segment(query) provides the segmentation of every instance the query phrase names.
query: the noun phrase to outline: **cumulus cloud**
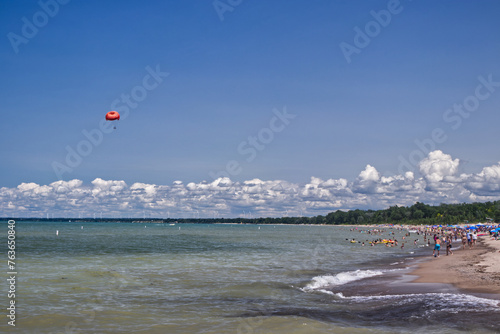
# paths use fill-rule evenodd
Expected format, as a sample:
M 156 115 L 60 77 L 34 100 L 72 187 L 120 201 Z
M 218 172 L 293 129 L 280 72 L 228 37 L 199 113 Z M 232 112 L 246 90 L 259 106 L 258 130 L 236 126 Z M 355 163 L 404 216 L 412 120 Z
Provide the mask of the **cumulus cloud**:
M 364 171 L 362 171 L 359 175 L 359 179 L 362 181 L 372 182 L 376 182 L 379 181 L 380 177 L 380 175 L 376 168 L 370 165 L 367 165 Z
M 420 171 L 424 177 L 428 180 L 433 183 L 439 182 L 446 178 L 446 177 L 453 176 L 458 172 L 459 159 L 452 159 L 451 155 L 446 154 L 439 150 L 437 150 L 429 153 L 428 157 L 422 159 L 418 166 Z
M 98 177 L 89 184 L 84 184 L 81 180 L 57 181 L 44 186 L 34 183 L 22 183 L 15 188 L 0 187 L 0 217 L 91 217 L 95 215 L 109 217 L 163 217 L 186 218 L 209 217 L 266 217 L 312 215 L 324 214 L 341 209 L 379 209 L 394 205 L 411 205 L 418 201 L 431 204 L 500 200 L 500 163 L 485 167 L 477 174 L 459 174 L 460 160 L 440 151 L 433 151 L 419 163 L 419 173 L 407 172 L 403 175 L 382 176 L 376 167 L 368 164 L 352 182 L 344 178 L 323 180 L 314 176 L 305 184 L 292 183 L 284 180 L 269 180 L 253 179 L 239 182 L 223 177 L 212 181 L 190 182 L 175 181 L 169 185 L 148 184 L 137 182 L 130 185 L 121 180 L 104 180 Z
M 465 188 L 473 192 L 481 195 L 490 196 L 494 196 L 500 192 L 500 162 L 496 165 L 492 166 L 484 167 L 481 172 L 475 175 L 469 176 L 465 184 Z
M 354 184 L 354 191 L 361 193 L 376 193 L 380 191 L 379 187 L 380 183 L 380 173 L 376 169 L 376 168 L 368 164 L 363 171 L 361 171 L 359 175 Z

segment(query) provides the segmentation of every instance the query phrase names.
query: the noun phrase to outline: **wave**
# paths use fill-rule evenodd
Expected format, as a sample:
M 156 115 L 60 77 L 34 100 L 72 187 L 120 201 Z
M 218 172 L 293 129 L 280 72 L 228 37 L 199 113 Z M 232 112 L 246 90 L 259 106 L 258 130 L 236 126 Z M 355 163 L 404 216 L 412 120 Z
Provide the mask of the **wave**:
M 316 291 L 326 292 L 324 288 L 342 285 L 347 283 L 366 278 L 371 277 L 382 275 L 385 272 L 381 270 L 357 270 L 355 271 L 342 272 L 335 275 L 329 275 L 317 276 L 312 278 L 312 282 L 307 285 L 303 288 L 300 289 L 305 292 Z
M 373 303 L 380 305 L 387 303 L 396 307 L 403 307 L 407 305 L 419 305 L 427 310 L 425 313 L 445 312 L 450 313 L 457 313 L 463 311 L 470 311 L 485 312 L 490 311 L 498 315 L 500 312 L 500 301 L 495 299 L 488 299 L 466 294 L 442 293 L 426 293 L 383 295 L 349 296 L 349 297 L 344 296 L 342 292 L 335 293 L 330 291 L 333 287 L 343 285 L 355 281 L 370 277 L 379 276 L 385 273 L 394 271 L 399 269 L 392 270 L 361 270 L 342 272 L 335 275 L 326 275 L 313 277 L 312 281 L 300 290 L 304 292 L 319 292 L 333 296 L 338 300 L 348 300 L 360 303 Z
M 371 302 L 380 303 L 388 300 L 394 306 L 401 306 L 411 304 L 419 304 L 429 312 L 435 312 L 444 311 L 454 313 L 465 310 L 470 311 L 484 312 L 491 311 L 496 313 L 500 312 L 500 300 L 488 299 L 465 294 L 441 293 L 408 294 L 390 295 L 362 296 L 352 296 L 346 297 L 341 292 L 333 294 L 340 299 L 350 300 L 358 302 Z

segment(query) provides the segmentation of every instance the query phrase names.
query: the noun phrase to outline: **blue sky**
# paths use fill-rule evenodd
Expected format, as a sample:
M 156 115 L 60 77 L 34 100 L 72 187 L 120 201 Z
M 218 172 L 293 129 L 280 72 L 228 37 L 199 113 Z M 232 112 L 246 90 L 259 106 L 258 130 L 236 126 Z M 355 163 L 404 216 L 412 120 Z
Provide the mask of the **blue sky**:
M 500 180 L 494 168 L 500 159 L 498 124 L 500 120 L 500 29 L 498 1 L 263 1 L 133 1 L 38 1 L 1 2 L 0 7 L 0 72 L 0 107 L 3 115 L 0 124 L 0 214 L 45 215 L 48 211 L 66 215 L 96 210 L 79 196 L 73 211 L 66 205 L 76 198 L 45 203 L 31 191 L 20 191 L 27 184 L 56 189 L 57 182 L 82 181 L 71 184 L 87 195 L 105 182 L 123 182 L 128 195 L 107 194 L 130 204 L 121 208 L 130 215 L 150 209 L 152 216 L 164 216 L 168 208 L 157 203 L 173 196 L 174 182 L 179 181 L 187 188 L 185 196 L 195 198 L 186 185 L 191 183 L 206 190 L 203 199 L 215 194 L 202 186 L 228 173 L 234 188 L 214 202 L 207 200 L 202 208 L 191 202 L 178 212 L 217 212 L 231 217 L 252 210 L 261 215 L 279 215 L 298 207 L 302 213 L 315 214 L 341 209 L 411 205 L 416 199 L 435 203 L 500 199 L 492 185 L 486 193 L 478 193 L 478 178 L 491 185 Z M 375 168 L 378 176 L 368 180 L 388 184 L 409 170 L 413 173 L 413 186 L 421 180 L 426 190 L 407 196 L 404 189 L 360 187 L 371 168 Z M 131 96 L 128 113 L 111 133 L 102 133 L 100 124 L 108 110 L 128 107 L 122 96 Z M 246 182 L 264 181 L 259 200 L 242 199 L 237 205 L 231 192 L 242 191 Z M 265 196 L 278 181 L 295 190 L 296 197 L 268 203 Z M 153 185 L 155 195 L 135 203 L 129 198 L 133 184 Z M 327 180 L 346 180 L 350 196 L 332 191 Z M 311 200 L 306 193 L 314 178 L 328 190 Z M 429 186 L 433 181 L 453 184 L 458 195 L 447 198 L 451 191 Z M 68 150 L 83 153 L 69 167 Z M 453 112 L 454 104 L 468 104 L 470 111 Z M 120 210 L 110 204 L 100 209 L 118 216 Z M 358 51 L 347 56 L 340 46 L 348 44 Z M 426 168 L 421 159 L 435 159 L 434 169 Z M 180 197 L 168 207 L 173 212 L 185 200 Z M 95 134 L 92 144 L 83 132 Z M 361 30 L 366 45 L 359 44 Z M 156 82 L 152 72 L 161 73 Z

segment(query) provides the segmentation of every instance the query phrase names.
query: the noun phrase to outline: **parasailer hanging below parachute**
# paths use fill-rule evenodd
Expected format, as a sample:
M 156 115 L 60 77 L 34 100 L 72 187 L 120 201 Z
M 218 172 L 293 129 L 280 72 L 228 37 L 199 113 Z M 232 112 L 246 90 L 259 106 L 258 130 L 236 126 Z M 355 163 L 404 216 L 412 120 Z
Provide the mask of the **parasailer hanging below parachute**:
M 106 115 L 105 119 L 107 120 L 105 121 L 116 121 L 120 120 L 120 116 L 118 112 L 114 111 L 109 111 Z M 116 126 L 114 126 L 114 129 L 116 129 Z

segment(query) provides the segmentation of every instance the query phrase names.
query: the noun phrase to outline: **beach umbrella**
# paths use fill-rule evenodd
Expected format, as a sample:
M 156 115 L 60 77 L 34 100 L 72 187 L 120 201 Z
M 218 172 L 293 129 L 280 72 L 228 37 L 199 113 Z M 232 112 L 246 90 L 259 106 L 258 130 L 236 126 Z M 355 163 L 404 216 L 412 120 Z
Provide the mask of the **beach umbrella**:
M 470 226 L 465 229 L 478 229 L 474 226 Z

